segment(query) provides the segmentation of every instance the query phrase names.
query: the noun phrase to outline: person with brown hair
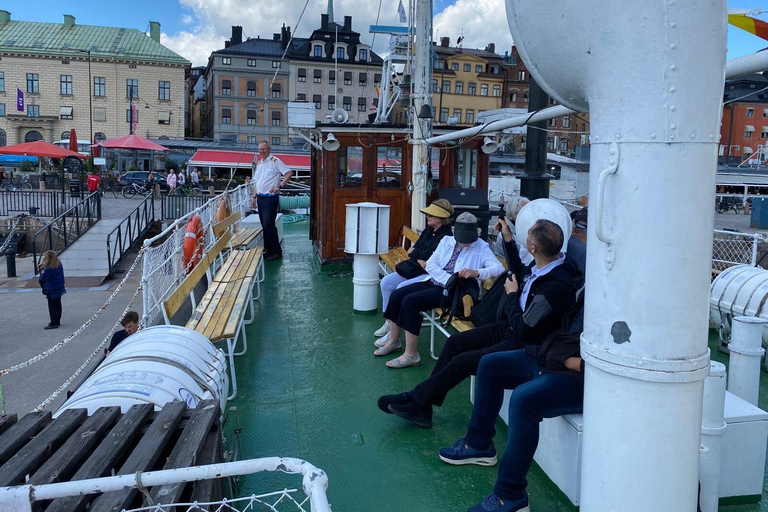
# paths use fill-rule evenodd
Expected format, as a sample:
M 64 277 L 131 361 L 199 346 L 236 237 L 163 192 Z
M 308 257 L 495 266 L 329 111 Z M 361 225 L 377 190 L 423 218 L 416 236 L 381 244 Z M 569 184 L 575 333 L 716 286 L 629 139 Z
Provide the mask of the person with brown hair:
M 105 356 L 108 356 L 116 347 L 116 346 L 138 330 L 139 316 L 137 312 L 133 311 L 127 311 L 120 323 L 124 328 L 123 330 L 117 331 L 112 336 L 109 347 L 105 351 Z
M 63 267 L 55 252 L 51 250 L 47 250 L 44 254 L 42 262 L 39 267 L 40 272 L 39 281 L 42 288 L 42 292 L 47 298 L 50 322 L 44 329 L 55 329 L 59 327 L 62 314 L 62 310 L 61 297 L 66 293 Z

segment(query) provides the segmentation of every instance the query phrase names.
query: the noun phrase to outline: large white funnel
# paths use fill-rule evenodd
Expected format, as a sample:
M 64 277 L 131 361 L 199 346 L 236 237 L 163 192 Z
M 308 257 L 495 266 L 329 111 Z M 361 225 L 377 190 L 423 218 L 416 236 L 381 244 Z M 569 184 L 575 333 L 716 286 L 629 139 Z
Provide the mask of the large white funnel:
M 633 1 L 563 0 L 555 3 L 536 0 L 507 0 L 507 12 L 513 38 L 529 71 L 550 96 L 567 107 L 590 111 L 591 130 L 590 197 L 585 316 L 582 353 L 587 362 L 584 419 L 582 509 L 586 512 L 625 511 L 693 511 L 696 507 L 703 380 L 708 373 L 707 318 L 717 149 L 726 52 L 726 4 L 724 0 L 663 0 Z

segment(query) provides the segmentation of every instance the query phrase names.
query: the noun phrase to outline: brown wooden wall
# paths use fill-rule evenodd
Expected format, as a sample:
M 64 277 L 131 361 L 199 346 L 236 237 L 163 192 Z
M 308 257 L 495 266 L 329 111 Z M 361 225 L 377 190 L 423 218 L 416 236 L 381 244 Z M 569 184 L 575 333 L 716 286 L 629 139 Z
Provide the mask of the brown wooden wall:
M 358 186 L 348 187 L 339 185 L 339 151 L 312 150 L 312 169 L 310 223 L 310 237 L 313 241 L 320 257 L 324 261 L 344 258 L 346 205 L 361 202 L 373 202 L 390 205 L 390 246 L 395 246 L 402 225 L 410 225 L 411 215 L 411 197 L 406 190 L 411 181 L 412 163 L 412 147 L 403 137 L 402 132 L 395 133 L 395 142 L 390 133 L 334 133 L 341 147 L 363 147 L 362 178 Z M 402 173 L 399 187 L 381 187 L 381 176 L 377 175 L 379 148 L 398 147 L 402 150 Z M 433 186 L 446 187 L 455 187 L 453 176 L 457 155 L 457 148 L 448 148 L 440 151 L 440 181 Z M 461 146 L 477 150 L 477 188 L 487 190 L 488 180 L 489 157 L 480 150 L 483 142 L 479 139 L 472 139 Z

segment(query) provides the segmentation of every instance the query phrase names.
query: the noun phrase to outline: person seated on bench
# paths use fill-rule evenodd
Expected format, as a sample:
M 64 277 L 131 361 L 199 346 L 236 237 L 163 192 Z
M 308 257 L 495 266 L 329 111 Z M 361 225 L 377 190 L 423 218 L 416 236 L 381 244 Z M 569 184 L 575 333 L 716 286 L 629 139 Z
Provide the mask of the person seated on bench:
M 466 211 L 456 218 L 454 235 L 443 238 L 425 266 L 427 273 L 422 281 L 396 290 L 392 293 L 384 316 L 390 323 L 390 332 L 389 341 L 373 353 L 377 356 L 383 356 L 401 348 L 400 329 L 406 330 L 406 346 L 404 355 L 386 362 L 390 368 L 402 368 L 420 365 L 420 357 L 417 349 L 422 320 L 420 312 L 439 307 L 447 280 L 456 272 L 463 278 L 476 278 L 479 285 L 483 280 L 497 276 L 503 272 L 503 267 L 494 255 L 486 242 L 478 238 L 478 222 L 476 217 Z
M 480 361 L 476 381 L 474 406 L 466 435 L 451 446 L 438 450 L 440 460 L 453 465 L 473 464 L 487 466 L 495 465 L 498 460 L 493 442 L 496 421 L 502 405 L 506 388 L 514 390 L 509 402 L 508 417 L 508 441 L 499 467 L 497 480 L 492 493 L 467 512 L 529 512 L 526 475 L 531 465 L 539 440 L 539 427 L 542 419 L 583 412 L 584 364 L 580 356 L 580 334 L 583 329 L 583 293 L 564 319 L 564 330 L 550 336 L 539 346 L 531 345 L 519 350 L 489 354 Z
M 139 316 L 137 312 L 133 311 L 127 311 L 120 323 L 124 329 L 114 333 L 111 339 L 109 347 L 105 349 L 105 357 L 109 355 L 116 347 L 120 343 L 132 334 L 137 333 L 139 321 Z
M 568 256 L 573 258 L 576 265 L 580 272 L 585 276 L 586 264 L 587 221 L 588 215 L 587 206 L 582 209 L 572 212 L 571 217 L 573 226 L 571 236 L 568 241 L 567 250 Z
M 476 374 L 481 358 L 487 354 L 518 349 L 529 344 L 537 344 L 559 329 L 563 316 L 575 301 L 575 293 L 582 284 L 582 278 L 572 261 L 560 252 L 564 237 L 561 227 L 548 220 L 540 219 L 529 229 L 526 244 L 534 259 L 530 266 L 524 266 L 518 257 L 508 224 L 499 221 L 495 227 L 501 231 L 509 251 L 512 276 L 505 281 L 505 293 L 499 313 L 505 315 L 496 323 L 472 329 L 449 337 L 429 378 L 407 393 L 380 396 L 378 406 L 384 413 L 395 414 L 423 428 L 432 428 L 433 405 L 441 406 L 448 392 L 469 376 Z M 518 283 L 525 283 L 521 290 Z
M 443 237 L 452 234 L 451 219 L 454 209 L 447 199 L 436 199 L 429 207 L 419 210 L 426 215 L 426 222 L 427 226 L 423 231 L 414 245 L 409 248 L 407 252 L 410 258 L 410 262 L 402 262 L 396 266 L 396 271 L 383 277 L 380 283 L 382 298 L 382 311 L 386 310 L 391 293 L 396 289 L 420 281 L 426 273 L 426 262 L 436 249 Z M 381 338 L 374 343 L 378 348 L 383 346 L 388 342 L 389 324 L 386 320 L 380 329 L 375 331 L 374 335 Z
M 524 265 L 529 265 L 533 259 L 532 255 L 527 250 L 525 240 L 517 241 L 515 233 L 515 223 L 520 210 L 531 201 L 525 197 L 519 196 L 512 198 L 504 204 L 505 215 L 503 220 L 509 228 L 517 248 L 519 257 Z M 502 258 L 506 257 L 505 256 L 504 240 L 499 230 L 498 235 L 493 249 L 496 255 Z

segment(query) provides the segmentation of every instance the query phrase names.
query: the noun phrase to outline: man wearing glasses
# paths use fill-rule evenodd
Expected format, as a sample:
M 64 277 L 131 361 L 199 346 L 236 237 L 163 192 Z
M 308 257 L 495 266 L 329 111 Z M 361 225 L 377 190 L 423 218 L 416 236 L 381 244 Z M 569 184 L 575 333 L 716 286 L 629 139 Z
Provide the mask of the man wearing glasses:
M 257 207 L 263 232 L 266 260 L 277 260 L 282 258 L 282 251 L 276 226 L 276 219 L 279 206 L 279 191 L 289 180 L 294 173 L 281 160 L 271 154 L 270 145 L 266 142 L 260 142 L 258 153 L 253 162 L 252 191 L 252 207 Z

